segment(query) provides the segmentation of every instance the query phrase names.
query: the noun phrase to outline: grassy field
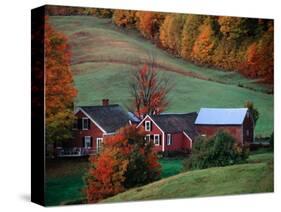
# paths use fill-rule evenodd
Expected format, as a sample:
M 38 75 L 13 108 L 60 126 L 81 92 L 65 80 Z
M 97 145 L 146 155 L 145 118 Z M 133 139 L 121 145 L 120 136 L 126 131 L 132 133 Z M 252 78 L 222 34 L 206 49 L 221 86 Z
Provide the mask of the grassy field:
M 74 75 L 75 84 L 79 92 L 75 105 L 94 105 L 99 104 L 102 98 L 110 98 L 111 103 L 117 103 L 125 106 L 129 104 L 130 100 L 128 89 L 128 84 L 130 72 L 138 69 L 138 63 L 147 60 L 147 55 L 151 54 L 155 55 L 160 73 L 173 80 L 175 86 L 169 96 L 170 101 L 169 112 L 186 112 L 197 111 L 202 107 L 242 107 L 246 100 L 253 101 L 256 106 L 259 110 L 261 115 L 256 128 L 256 135 L 268 136 L 272 131 L 273 127 L 273 96 L 266 93 L 272 89 L 272 86 L 258 84 L 256 80 L 251 80 L 247 79 L 235 72 L 229 72 L 203 67 L 197 66 L 181 59 L 175 57 L 156 47 L 150 42 L 144 39 L 136 32 L 132 30 L 128 31 L 123 31 L 115 27 L 109 19 L 101 19 L 93 17 L 66 16 L 68 17 L 50 17 L 49 20 L 56 29 L 64 33 L 69 37 L 69 41 L 72 51 L 72 68 Z
M 77 159 L 72 159 L 61 160 L 49 161 L 47 163 L 47 173 L 46 196 L 46 204 L 51 205 L 66 204 L 64 203 L 74 202 L 85 199 L 83 192 L 84 185 L 83 178 L 86 172 L 88 165 L 88 161 L 85 159 Z M 182 168 L 182 159 L 160 159 L 160 162 L 162 170 L 161 174 L 161 178 L 169 177 L 177 174 L 181 172 Z
M 176 159 L 162 158 L 161 160 L 160 158 L 161 169 L 162 167 L 161 173 L 161 177 L 162 179 L 165 178 L 178 174 L 182 171 L 183 166 L 182 161 L 183 163 L 183 159 Z
M 46 192 L 46 205 L 56 205 L 63 204 L 70 201 L 74 201 L 85 198 L 82 190 L 84 186 L 83 177 L 87 169 L 88 163 L 87 159 L 79 159 L 75 159 L 61 160 L 47 161 L 47 166 L 46 164 L 47 169 Z
M 272 153 L 267 153 L 263 154 L 257 154 L 250 157 L 248 164 L 237 165 L 215 168 L 185 172 L 147 185 L 142 187 L 136 188 L 117 195 L 111 198 L 105 200 L 102 202 L 113 202 L 128 201 L 147 200 L 164 199 L 177 198 L 196 197 L 220 195 L 243 194 L 265 192 L 273 192 L 273 158 Z
M 187 172 L 180 174 L 182 171 L 182 159 L 160 159 L 160 163 L 162 168 L 161 180 L 143 187 L 130 190 L 124 193 L 118 195 L 106 201 L 115 201 L 155 199 L 182 197 L 209 196 L 212 195 L 235 194 L 244 193 L 269 192 L 273 190 L 273 167 L 272 165 L 273 157 L 272 153 L 252 154 L 248 160 L 248 164 L 238 165 L 220 168 L 213 168 L 204 170 Z M 47 206 L 53 205 L 75 203 L 80 203 L 84 201 L 85 197 L 83 193 L 84 184 L 83 179 L 88 166 L 88 161 L 85 159 L 63 160 L 47 161 L 46 201 Z M 235 177 L 235 184 L 232 182 Z

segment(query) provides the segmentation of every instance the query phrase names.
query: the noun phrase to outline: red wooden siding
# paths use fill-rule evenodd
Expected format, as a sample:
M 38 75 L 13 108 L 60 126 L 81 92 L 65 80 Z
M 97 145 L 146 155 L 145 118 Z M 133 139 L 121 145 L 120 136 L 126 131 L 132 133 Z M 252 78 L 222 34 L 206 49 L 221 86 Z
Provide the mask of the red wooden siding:
M 183 134 L 183 145 L 182 145 L 184 150 L 188 149 L 191 150 L 192 148 L 192 143 L 193 141 L 189 138 Z
M 90 120 L 89 119 L 90 127 L 88 130 L 82 130 L 80 129 L 74 130 L 74 140 L 73 147 L 84 147 L 84 137 L 87 136 L 91 136 L 92 138 L 92 149 L 95 150 L 96 150 L 96 139 L 99 138 L 103 138 L 103 132 Z M 79 119 L 83 117 L 87 117 L 80 110 L 76 115 L 77 118 Z
M 165 134 L 166 138 L 165 152 L 166 151 L 182 151 L 187 149 L 191 149 L 191 140 L 184 135 L 183 132 L 179 132 L 171 134 L 172 138 L 172 143 L 171 145 L 167 145 L 167 134 Z
M 163 144 L 164 146 L 164 151 L 181 151 L 192 148 L 192 141 L 183 134 L 183 132 L 171 133 L 171 140 L 172 140 L 170 145 L 167 144 L 168 139 L 167 136 L 170 133 L 166 133 L 164 132 L 165 139 L 163 139 L 163 133 L 161 129 L 156 125 L 153 122 L 150 117 L 146 117 L 140 126 L 141 127 L 144 129 L 145 129 L 145 121 L 151 121 L 151 131 L 146 131 L 147 136 L 148 135 L 151 135 L 151 138 L 153 138 L 152 136 L 159 133 L 161 142 L 160 145 L 155 145 L 154 150 L 157 152 L 163 151 Z M 153 142 L 153 139 L 151 139 L 149 140 Z M 165 145 L 164 143 L 165 141 Z
M 229 126 L 222 125 L 224 126 L 216 125 L 197 125 L 197 129 L 199 133 L 199 134 L 209 136 L 207 137 L 215 135 L 219 130 L 223 130 L 223 131 L 227 132 L 235 138 L 237 142 L 243 143 L 243 129 L 242 125 L 227 125 Z
M 145 131 L 147 135 L 152 135 L 159 134 L 160 138 L 160 143 L 159 145 L 155 145 L 154 148 L 155 151 L 158 152 L 162 151 L 163 141 L 164 140 L 163 137 L 162 132 L 153 122 L 149 117 L 146 117 L 143 122 L 141 126 L 139 127 L 143 127 L 144 130 L 145 128 L 145 121 L 151 121 L 151 131 Z M 149 140 L 153 142 L 153 140 L 151 139 Z M 166 148 L 166 145 L 165 146 Z
M 183 135 L 180 131 L 180 133 L 177 133 L 171 134 L 172 141 L 171 145 L 167 145 L 167 134 L 165 134 L 166 138 L 166 142 L 165 151 L 172 151 L 181 150 L 183 141 Z

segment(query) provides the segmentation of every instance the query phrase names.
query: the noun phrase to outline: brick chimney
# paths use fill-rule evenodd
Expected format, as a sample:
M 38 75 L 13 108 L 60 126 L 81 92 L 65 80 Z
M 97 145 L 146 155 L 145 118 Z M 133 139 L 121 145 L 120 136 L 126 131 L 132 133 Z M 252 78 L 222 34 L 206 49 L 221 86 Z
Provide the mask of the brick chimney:
M 102 105 L 104 106 L 108 106 L 109 104 L 109 99 L 102 99 Z

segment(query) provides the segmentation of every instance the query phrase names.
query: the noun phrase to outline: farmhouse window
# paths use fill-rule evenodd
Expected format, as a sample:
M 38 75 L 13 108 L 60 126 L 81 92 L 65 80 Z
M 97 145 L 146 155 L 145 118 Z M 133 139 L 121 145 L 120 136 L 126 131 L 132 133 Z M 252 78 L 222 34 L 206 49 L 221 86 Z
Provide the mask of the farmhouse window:
M 145 131 L 151 131 L 151 121 L 145 121 Z
M 85 117 L 83 117 L 82 120 L 82 130 L 88 130 L 89 128 L 89 119 Z
M 91 136 L 85 136 L 84 139 L 84 147 L 87 148 L 91 148 L 92 145 L 90 144 L 92 143 L 91 140 L 92 140 Z
M 246 130 L 246 136 L 249 136 L 249 130 Z
M 154 143 L 155 145 L 159 145 L 160 143 L 160 138 L 159 134 L 155 134 L 154 137 Z
M 167 145 L 171 145 L 172 143 L 172 138 L 171 134 L 167 134 Z

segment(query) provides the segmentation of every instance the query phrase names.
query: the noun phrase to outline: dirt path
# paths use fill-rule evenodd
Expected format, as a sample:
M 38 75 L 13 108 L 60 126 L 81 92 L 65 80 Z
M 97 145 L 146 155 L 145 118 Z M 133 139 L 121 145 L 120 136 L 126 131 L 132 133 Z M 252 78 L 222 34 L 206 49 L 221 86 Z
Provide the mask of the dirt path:
M 92 59 L 90 60 L 83 60 L 76 62 L 71 63 L 71 65 L 77 65 L 85 63 L 103 63 L 120 64 L 124 64 L 128 65 L 137 66 L 146 64 L 151 65 L 151 63 L 143 62 L 131 61 L 127 61 L 112 59 Z M 159 63 L 156 64 L 159 69 L 163 69 L 163 70 L 180 74 L 186 76 L 203 80 L 209 80 L 213 81 L 212 79 L 205 77 L 197 73 L 190 71 L 188 71 L 178 68 L 171 67 L 167 65 Z M 223 80 L 222 82 L 219 83 L 223 83 Z
M 165 71 L 176 73 L 184 76 L 198 79 L 203 80 L 214 82 L 222 84 L 230 84 L 229 82 L 215 79 L 204 76 L 201 74 L 190 71 L 184 69 L 178 68 L 173 67 L 166 64 L 160 63 L 156 63 L 157 67 L 157 68 L 161 69 Z M 113 59 L 109 58 L 111 59 L 82 59 L 76 62 L 72 62 L 71 65 L 77 65 L 85 63 L 105 63 L 118 64 L 122 64 L 136 66 L 140 66 L 146 64 L 151 65 L 151 63 L 144 61 L 127 61 L 123 60 Z M 238 87 L 242 87 L 245 89 L 268 94 L 273 94 L 271 93 L 266 92 L 268 91 L 257 90 L 251 87 L 243 86 L 240 84 L 233 84 L 233 85 Z

